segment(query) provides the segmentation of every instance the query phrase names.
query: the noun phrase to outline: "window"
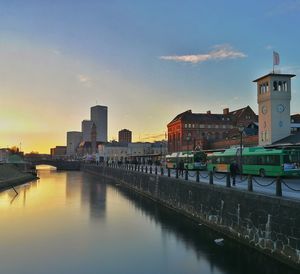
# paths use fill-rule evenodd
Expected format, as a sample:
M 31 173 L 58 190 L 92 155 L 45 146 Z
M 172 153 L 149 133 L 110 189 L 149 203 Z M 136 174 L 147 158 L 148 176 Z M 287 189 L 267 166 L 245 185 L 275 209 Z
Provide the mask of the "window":
M 189 126 L 186 124 L 183 126 L 186 128 Z
M 200 128 L 204 128 L 206 126 L 204 124 L 200 124 L 199 126 Z
M 287 92 L 288 90 L 288 86 L 286 81 L 283 81 L 283 91 Z
M 276 91 L 278 90 L 278 85 L 277 81 L 274 81 L 273 84 L 273 90 Z
M 283 86 L 281 81 L 279 81 L 278 84 L 278 91 L 283 91 Z

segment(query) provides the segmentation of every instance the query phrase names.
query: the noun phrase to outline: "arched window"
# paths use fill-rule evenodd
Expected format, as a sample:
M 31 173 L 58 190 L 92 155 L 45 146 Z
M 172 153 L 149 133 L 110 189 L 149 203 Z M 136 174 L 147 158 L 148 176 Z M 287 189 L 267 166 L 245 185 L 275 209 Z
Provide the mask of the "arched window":
M 278 91 L 283 91 L 283 88 L 282 83 L 280 80 L 278 83 Z
M 287 92 L 288 90 L 287 83 L 285 80 L 283 83 L 283 91 Z

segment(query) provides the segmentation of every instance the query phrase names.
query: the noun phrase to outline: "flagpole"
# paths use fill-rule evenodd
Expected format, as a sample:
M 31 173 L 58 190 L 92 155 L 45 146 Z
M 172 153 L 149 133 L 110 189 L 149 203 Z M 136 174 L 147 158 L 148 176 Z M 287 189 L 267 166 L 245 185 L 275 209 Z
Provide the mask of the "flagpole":
M 274 73 L 274 50 L 273 52 L 273 75 Z

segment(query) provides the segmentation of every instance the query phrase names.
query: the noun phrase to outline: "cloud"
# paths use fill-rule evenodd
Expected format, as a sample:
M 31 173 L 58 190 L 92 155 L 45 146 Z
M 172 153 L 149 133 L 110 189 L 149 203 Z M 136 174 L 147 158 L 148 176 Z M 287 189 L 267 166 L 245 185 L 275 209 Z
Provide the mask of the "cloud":
M 50 49 L 50 52 L 54 54 L 55 55 L 60 55 L 63 53 L 59 50 L 55 49 Z
M 286 1 L 281 1 L 279 4 L 271 6 L 270 10 L 265 13 L 269 16 L 276 16 L 288 14 L 298 13 L 300 10 L 300 0 L 284 0 Z
M 219 46 L 214 46 L 215 49 L 205 54 L 189 55 L 185 55 L 161 56 L 160 59 L 163 60 L 181 62 L 194 63 L 194 64 L 203 62 L 211 60 L 223 60 L 228 59 L 245 58 L 246 56 L 247 55 L 239 51 L 234 50 L 231 46 L 227 45 L 217 45 Z
M 77 74 L 78 81 L 83 85 L 87 87 L 91 87 L 92 85 L 92 81 L 90 77 L 86 75 L 80 74 L 78 76 Z
M 264 48 L 267 50 L 273 50 L 273 46 L 272 45 L 268 45 Z

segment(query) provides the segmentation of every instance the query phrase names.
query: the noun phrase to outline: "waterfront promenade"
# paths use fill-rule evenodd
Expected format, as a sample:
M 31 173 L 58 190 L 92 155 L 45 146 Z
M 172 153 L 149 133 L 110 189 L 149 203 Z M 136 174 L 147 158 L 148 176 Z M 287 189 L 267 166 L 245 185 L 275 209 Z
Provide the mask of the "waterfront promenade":
M 185 180 L 189 182 L 199 182 L 209 184 L 213 184 L 225 187 L 231 187 L 237 189 L 261 193 L 273 196 L 281 196 L 293 199 L 300 199 L 300 177 L 292 177 L 288 178 L 282 177 L 281 178 L 252 176 L 242 175 L 244 176 L 237 175 L 234 184 L 228 173 L 211 173 L 207 171 L 190 171 L 184 170 L 181 175 L 179 170 L 172 169 L 168 169 L 164 167 L 151 165 L 130 165 L 132 164 L 124 165 L 110 164 L 111 167 L 125 169 L 137 172 L 162 176 L 178 179 Z

